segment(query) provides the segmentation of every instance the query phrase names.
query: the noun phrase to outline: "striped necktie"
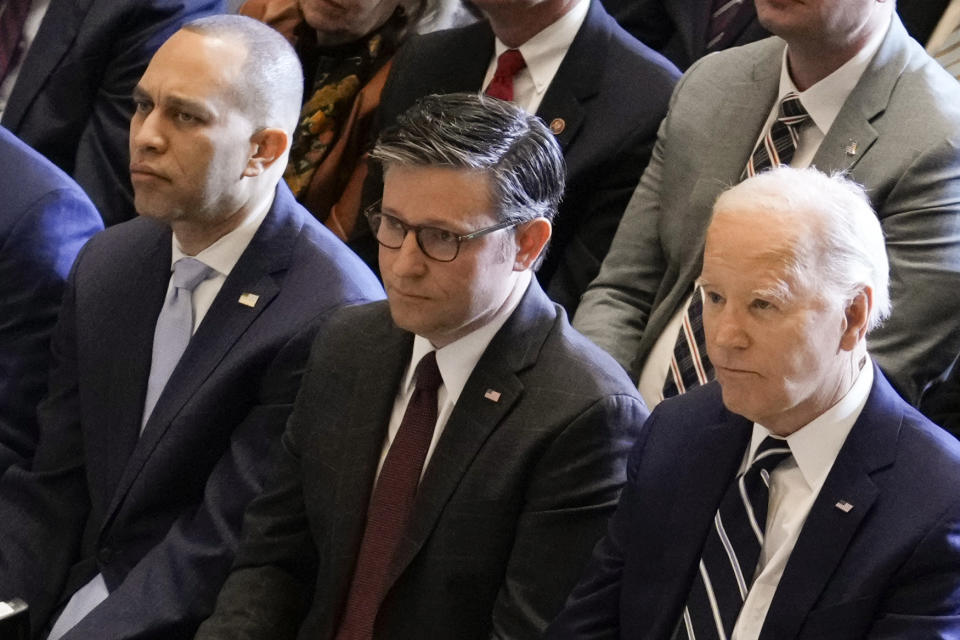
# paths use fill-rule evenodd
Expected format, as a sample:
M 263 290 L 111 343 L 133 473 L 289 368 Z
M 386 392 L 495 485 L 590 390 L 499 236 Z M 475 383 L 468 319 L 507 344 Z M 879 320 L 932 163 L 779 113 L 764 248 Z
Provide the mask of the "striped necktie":
M 698 571 L 693 581 L 675 638 L 682 640 L 726 639 L 730 636 L 753 581 L 756 566 L 763 543 L 769 497 L 770 472 L 792 454 L 786 441 L 768 436 L 761 443 L 748 470 L 737 476 L 724 495 L 716 514 L 702 551 Z
M 783 165 L 789 165 L 798 146 L 800 129 L 810 120 L 810 116 L 803 106 L 796 92 L 790 92 L 781 99 L 778 111 L 778 116 L 755 148 L 741 176 L 741 181 L 767 168 Z
M 695 290 L 684 315 L 683 321 L 675 343 L 673 353 L 662 392 L 662 398 L 668 398 L 685 393 L 687 389 L 704 384 L 713 379 L 714 370 L 706 351 L 702 317 L 703 303 L 702 292 L 698 286 Z

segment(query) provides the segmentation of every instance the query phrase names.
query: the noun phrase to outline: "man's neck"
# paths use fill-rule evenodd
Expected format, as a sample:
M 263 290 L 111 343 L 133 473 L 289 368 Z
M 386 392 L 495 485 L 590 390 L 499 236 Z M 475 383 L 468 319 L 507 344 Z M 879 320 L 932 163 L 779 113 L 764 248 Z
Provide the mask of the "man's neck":
M 231 213 L 200 220 L 181 220 L 173 221 L 170 225 L 174 236 L 182 252 L 189 256 L 195 256 L 215 243 L 221 238 L 240 227 L 254 216 L 263 211 L 267 204 L 267 198 L 272 198 L 274 193 L 270 192 L 251 199 Z
M 841 43 L 830 39 L 786 38 L 788 44 L 787 55 L 791 78 L 798 89 L 804 91 L 831 74 L 857 55 L 865 47 L 869 44 L 878 31 L 886 31 L 890 23 L 891 13 L 881 12 L 858 32 Z
M 561 18 L 580 2 L 588 2 L 592 0 L 546 0 L 519 9 L 512 6 L 502 7 L 496 6 L 483 9 L 497 38 L 510 48 L 516 48 L 524 44 L 541 31 Z

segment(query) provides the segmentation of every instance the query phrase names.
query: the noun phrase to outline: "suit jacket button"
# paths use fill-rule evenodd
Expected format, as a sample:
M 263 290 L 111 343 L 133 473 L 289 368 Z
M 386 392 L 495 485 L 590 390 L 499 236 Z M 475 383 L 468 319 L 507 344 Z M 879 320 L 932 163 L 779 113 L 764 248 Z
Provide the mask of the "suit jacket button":
M 98 561 L 102 564 L 110 564 L 114 558 L 115 555 L 113 550 L 109 548 L 105 547 L 105 548 L 100 549 L 97 555 Z

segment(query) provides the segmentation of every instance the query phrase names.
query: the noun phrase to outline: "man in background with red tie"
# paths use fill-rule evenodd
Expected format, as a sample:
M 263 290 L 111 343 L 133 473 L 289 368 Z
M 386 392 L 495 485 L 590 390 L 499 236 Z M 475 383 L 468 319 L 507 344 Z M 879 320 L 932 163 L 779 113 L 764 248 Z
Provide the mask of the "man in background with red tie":
M 865 187 L 885 233 L 890 260 L 893 315 L 871 334 L 871 353 L 894 387 L 914 405 L 946 373 L 960 349 L 960 298 L 952 295 L 960 270 L 960 86 L 907 35 L 890 2 L 878 0 L 818 0 L 808 3 L 756 0 L 759 21 L 779 36 L 703 58 L 681 78 L 657 141 L 652 160 L 628 206 L 600 274 L 585 294 L 573 324 L 615 357 L 638 382 L 648 406 L 713 378 L 709 360 L 704 357 L 695 279 L 700 270 L 704 236 L 714 200 L 725 187 L 776 164 L 846 172 Z
M 627 202 L 647 162 L 678 71 L 670 63 L 628 35 L 607 14 L 598 0 L 547 0 L 540 2 L 481 0 L 474 3 L 489 20 L 477 24 L 412 38 L 398 53 L 381 97 L 379 121 L 385 127 L 422 95 L 460 91 L 482 92 L 511 101 L 545 121 L 562 149 L 566 165 L 566 188 L 554 225 L 554 237 L 536 276 L 548 295 L 572 315 L 586 286 L 598 271 Z M 378 176 L 374 171 L 366 186 L 366 198 L 370 203 L 381 197 Z
M 448 640 L 539 637 L 549 620 L 556 615 L 604 527 L 624 480 L 625 457 L 648 412 L 616 363 L 570 328 L 563 311 L 546 297 L 530 270 L 546 244 L 564 183 L 560 151 L 543 122 L 508 103 L 467 93 L 423 98 L 382 135 L 372 156 L 385 165 L 384 199 L 368 218 L 380 246 L 380 264 L 389 302 L 356 307 L 334 317 L 326 328 L 339 340 L 316 342 L 269 486 L 247 511 L 241 551 L 210 620 L 202 625 L 197 638 Z

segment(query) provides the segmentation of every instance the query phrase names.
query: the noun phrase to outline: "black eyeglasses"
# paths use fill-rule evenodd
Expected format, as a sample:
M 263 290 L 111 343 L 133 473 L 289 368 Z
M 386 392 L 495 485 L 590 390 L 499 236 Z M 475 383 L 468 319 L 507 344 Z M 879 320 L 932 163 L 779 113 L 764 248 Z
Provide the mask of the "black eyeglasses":
M 459 235 L 447 230 L 430 226 L 409 225 L 394 216 L 372 208 L 365 213 L 371 229 L 378 243 L 390 249 L 400 249 L 408 232 L 413 231 L 420 250 L 428 257 L 439 262 L 451 262 L 458 256 L 461 243 L 504 229 L 516 226 L 520 221 L 504 222 L 466 234 Z

